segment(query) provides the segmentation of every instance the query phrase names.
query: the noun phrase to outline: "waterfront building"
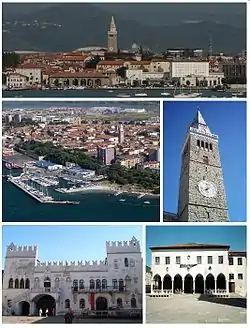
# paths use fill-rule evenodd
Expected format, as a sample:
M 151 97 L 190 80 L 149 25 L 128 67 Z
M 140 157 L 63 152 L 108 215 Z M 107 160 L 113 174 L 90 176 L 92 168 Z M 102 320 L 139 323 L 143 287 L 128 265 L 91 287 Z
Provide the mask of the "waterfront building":
M 108 33 L 108 52 L 112 52 L 116 53 L 118 52 L 117 37 L 117 31 L 115 21 L 113 16 L 112 15 L 110 26 Z
M 34 64 L 23 64 L 22 66 L 15 68 L 15 72 L 21 74 L 22 76 L 26 76 L 27 84 L 30 86 L 34 86 L 41 85 L 42 79 L 42 68 Z
M 230 61 L 223 61 L 221 64 L 222 70 L 224 74 L 226 79 L 227 79 L 228 83 L 238 83 L 245 84 L 246 82 L 246 61 L 244 60 L 232 60 Z
M 15 114 L 13 117 L 13 122 L 16 123 L 20 123 L 22 120 L 22 115 L 20 114 Z
M 178 211 L 177 215 L 164 213 L 164 221 L 173 221 L 171 220 L 198 222 L 204 221 L 209 222 L 220 222 L 229 220 L 228 213 L 227 202 L 223 177 L 223 172 L 220 159 L 220 155 L 218 143 L 219 137 L 211 132 L 207 124 L 198 110 L 195 118 L 189 127 L 184 141 L 181 153 L 182 159 L 180 178 L 179 192 Z
M 27 76 L 14 72 L 10 72 L 6 73 L 6 84 L 7 88 L 23 88 L 27 87 L 28 83 L 27 80 Z
M 209 61 L 192 61 L 179 60 L 175 61 L 172 61 L 170 67 L 170 76 L 173 78 L 181 78 L 189 76 L 196 76 L 205 77 L 209 76 Z
M 152 253 L 151 262 L 152 279 L 151 282 L 151 296 L 167 296 L 174 293 L 180 293 L 220 295 L 228 296 L 235 293 L 245 297 L 247 293 L 247 287 L 246 283 L 247 277 L 247 267 L 246 252 L 240 252 L 230 251 L 230 246 L 226 245 L 202 244 L 189 243 L 191 244 L 182 244 L 170 246 L 154 246 L 150 248 Z
M 139 241 L 134 237 L 129 241 L 123 242 L 107 242 L 106 247 L 107 257 L 102 261 L 85 262 L 81 261 L 75 262 L 40 262 L 38 259 L 38 250 L 37 246 L 17 246 L 12 243 L 7 248 L 5 260 L 3 279 L 3 296 L 2 301 L 3 311 L 3 315 L 38 315 L 40 308 L 44 315 L 47 308 L 50 315 L 66 314 L 67 308 L 71 307 L 75 313 L 86 310 L 93 311 L 102 311 L 110 309 L 123 308 L 124 310 L 137 309 L 142 310 L 142 259 Z
M 111 146 L 103 147 L 98 147 L 97 150 L 97 156 L 98 160 L 100 160 L 103 165 L 110 165 L 115 158 L 115 149 L 113 145 L 109 145 Z
M 106 74 L 94 71 L 82 72 L 64 72 L 59 71 L 57 72 L 51 73 L 48 80 L 51 87 L 73 87 L 71 86 L 80 87 L 98 87 L 109 84 L 109 79 Z
M 120 165 L 125 167 L 128 168 L 133 168 L 137 166 L 138 164 L 142 162 L 142 157 L 137 155 L 122 155 L 117 158 L 116 159 L 116 163 L 120 164 Z

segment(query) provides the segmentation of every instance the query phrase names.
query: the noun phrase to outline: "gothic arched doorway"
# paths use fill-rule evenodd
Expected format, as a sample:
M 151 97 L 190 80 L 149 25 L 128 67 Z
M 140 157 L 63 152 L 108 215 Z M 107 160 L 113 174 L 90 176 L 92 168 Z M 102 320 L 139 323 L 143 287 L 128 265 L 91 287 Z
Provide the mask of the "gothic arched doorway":
M 206 278 L 205 285 L 207 290 L 215 290 L 215 280 L 213 275 L 212 274 L 208 274 L 208 276 Z
M 202 275 L 200 274 L 198 274 L 195 279 L 195 293 L 200 294 L 204 294 L 204 279 Z
M 163 283 L 163 290 L 172 290 L 172 279 L 170 275 L 168 274 L 164 276 Z
M 108 307 L 108 303 L 106 298 L 104 297 L 98 297 L 96 300 L 96 310 L 98 311 L 107 310 Z
M 189 294 L 193 293 L 193 277 L 189 274 L 188 273 L 185 277 L 184 282 L 184 293 L 189 293 Z
M 174 293 L 176 293 L 182 290 L 182 278 L 178 273 L 174 278 Z
M 162 281 L 160 275 L 156 274 L 153 279 L 154 281 L 153 289 L 156 290 L 161 290 L 162 286 Z
M 226 290 L 226 279 L 224 275 L 224 273 L 223 275 L 222 273 L 218 275 L 217 278 L 217 289 Z
M 42 316 L 45 316 L 46 314 L 46 310 L 48 310 L 48 316 L 52 316 L 55 315 L 56 311 L 56 302 L 54 298 L 50 295 L 37 295 L 34 300 L 36 307 L 37 313 L 39 313 L 40 308 L 42 311 Z
M 29 316 L 30 312 L 30 305 L 27 301 L 23 301 L 19 303 L 20 311 L 20 315 L 23 316 Z

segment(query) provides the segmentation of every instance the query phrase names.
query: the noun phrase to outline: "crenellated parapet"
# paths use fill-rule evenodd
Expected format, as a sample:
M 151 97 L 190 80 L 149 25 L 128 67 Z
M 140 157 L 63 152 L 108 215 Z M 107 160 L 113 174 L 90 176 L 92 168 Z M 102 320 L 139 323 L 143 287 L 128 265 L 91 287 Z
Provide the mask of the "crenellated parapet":
M 23 246 L 16 245 L 13 243 L 11 243 L 11 244 L 7 246 L 6 257 L 7 258 L 29 258 L 36 259 L 38 253 L 38 249 L 37 246 Z
M 107 254 L 118 253 L 136 253 L 136 252 L 140 253 L 140 245 L 138 240 L 134 237 L 129 241 L 112 241 L 106 242 L 106 248 Z
M 108 267 L 105 263 L 105 261 L 49 261 L 47 262 L 37 262 L 37 264 L 35 268 L 35 271 L 42 271 L 46 270 L 53 271 L 102 271 L 107 271 Z

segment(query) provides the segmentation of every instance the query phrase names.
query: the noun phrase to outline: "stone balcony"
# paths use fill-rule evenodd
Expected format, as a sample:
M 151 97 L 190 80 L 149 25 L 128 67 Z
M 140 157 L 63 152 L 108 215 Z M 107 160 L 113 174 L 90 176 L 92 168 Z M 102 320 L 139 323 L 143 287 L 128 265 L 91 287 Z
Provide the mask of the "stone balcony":
M 118 287 L 112 286 L 107 286 L 103 288 L 102 287 L 98 288 L 97 287 L 93 288 L 87 287 L 81 288 L 74 286 L 71 287 L 73 293 L 106 293 L 110 292 L 125 293 L 129 293 L 129 288 L 128 288 L 125 286 L 116 286 Z

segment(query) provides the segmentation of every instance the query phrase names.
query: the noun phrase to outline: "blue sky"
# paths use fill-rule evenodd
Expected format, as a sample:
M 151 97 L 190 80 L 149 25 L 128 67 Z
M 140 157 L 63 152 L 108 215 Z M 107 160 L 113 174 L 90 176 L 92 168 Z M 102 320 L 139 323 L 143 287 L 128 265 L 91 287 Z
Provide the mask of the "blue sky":
M 142 248 L 142 226 L 109 226 L 3 226 L 2 253 L 2 259 L 4 260 L 6 253 L 6 247 L 12 242 L 18 245 L 38 245 L 38 257 L 40 261 L 57 260 L 73 260 L 71 261 L 84 260 L 88 261 L 95 260 L 104 260 L 106 256 L 106 241 L 125 241 L 130 240 L 134 236 L 139 240 Z
M 168 101 L 164 103 L 164 210 L 170 212 L 176 213 L 177 209 L 179 188 L 179 179 L 181 164 L 181 150 L 187 130 L 196 113 L 199 108 L 212 133 L 219 135 L 219 145 L 225 185 L 228 204 L 230 221 L 246 221 L 246 101 Z
M 190 243 L 198 243 L 217 244 L 230 245 L 230 250 L 245 251 L 246 249 L 246 226 L 209 226 L 203 225 L 197 226 L 191 225 L 193 226 L 148 226 L 146 229 L 146 261 L 147 265 L 151 266 L 151 252 L 149 247 L 156 246 L 163 246 L 179 244 Z

